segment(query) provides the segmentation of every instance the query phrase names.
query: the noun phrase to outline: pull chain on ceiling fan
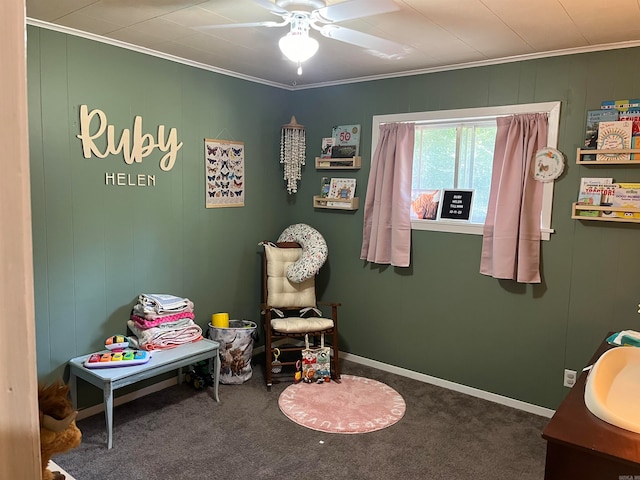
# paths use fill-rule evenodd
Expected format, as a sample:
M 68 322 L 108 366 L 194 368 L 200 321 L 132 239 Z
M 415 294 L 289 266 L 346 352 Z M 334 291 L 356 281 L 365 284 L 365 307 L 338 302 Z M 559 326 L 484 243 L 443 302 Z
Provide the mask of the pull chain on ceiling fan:
M 210 25 L 200 29 L 238 28 L 243 27 L 281 27 L 291 24 L 290 31 L 279 40 L 279 48 L 286 57 L 297 64 L 299 76 L 302 72 L 301 64 L 313 56 L 318 50 L 320 43 L 309 35 L 311 29 L 315 30 L 325 37 L 364 48 L 370 54 L 386 59 L 401 58 L 412 50 L 408 47 L 379 37 L 336 25 L 338 22 L 397 11 L 399 7 L 391 0 L 349 0 L 327 6 L 324 0 L 276 0 L 274 4 L 271 0 L 252 0 L 259 6 L 282 18 L 281 22 L 268 21 L 232 24 Z

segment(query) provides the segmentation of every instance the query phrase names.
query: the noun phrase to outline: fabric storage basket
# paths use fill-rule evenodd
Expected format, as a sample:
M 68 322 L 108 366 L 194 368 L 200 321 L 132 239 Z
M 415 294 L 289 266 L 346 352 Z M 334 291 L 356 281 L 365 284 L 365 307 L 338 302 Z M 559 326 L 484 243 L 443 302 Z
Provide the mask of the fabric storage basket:
M 224 384 L 240 384 L 245 382 L 251 378 L 252 374 L 251 360 L 252 356 L 253 344 L 256 333 L 257 323 L 245 320 L 229 320 L 229 328 L 214 327 L 210 322 L 208 333 L 209 338 L 215 341 L 219 342 L 220 372 L 220 382 Z

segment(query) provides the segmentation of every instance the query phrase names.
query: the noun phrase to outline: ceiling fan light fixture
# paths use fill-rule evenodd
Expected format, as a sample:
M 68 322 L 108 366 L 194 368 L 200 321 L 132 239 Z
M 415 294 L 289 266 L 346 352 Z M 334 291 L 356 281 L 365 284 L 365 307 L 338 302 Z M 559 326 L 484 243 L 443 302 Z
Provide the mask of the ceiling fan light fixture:
M 301 63 L 309 59 L 318 51 L 319 43 L 314 39 L 306 35 L 296 34 L 291 32 L 279 39 L 279 47 L 282 52 L 287 58 L 296 63 Z

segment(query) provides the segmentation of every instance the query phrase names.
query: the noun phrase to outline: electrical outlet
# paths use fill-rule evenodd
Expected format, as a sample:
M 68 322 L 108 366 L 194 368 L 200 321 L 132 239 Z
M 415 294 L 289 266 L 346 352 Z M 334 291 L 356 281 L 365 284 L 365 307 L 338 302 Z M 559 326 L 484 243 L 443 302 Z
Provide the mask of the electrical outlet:
M 577 376 L 577 372 L 573 370 L 565 369 L 564 372 L 564 381 L 563 385 L 570 388 L 573 387 L 576 381 Z

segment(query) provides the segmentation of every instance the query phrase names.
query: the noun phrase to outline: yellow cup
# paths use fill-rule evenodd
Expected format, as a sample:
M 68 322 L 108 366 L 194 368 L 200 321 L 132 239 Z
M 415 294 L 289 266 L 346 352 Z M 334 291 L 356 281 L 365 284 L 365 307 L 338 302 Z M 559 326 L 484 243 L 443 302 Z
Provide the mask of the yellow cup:
M 212 315 L 212 323 L 213 327 L 222 328 L 229 328 L 229 314 L 227 313 L 216 313 Z

